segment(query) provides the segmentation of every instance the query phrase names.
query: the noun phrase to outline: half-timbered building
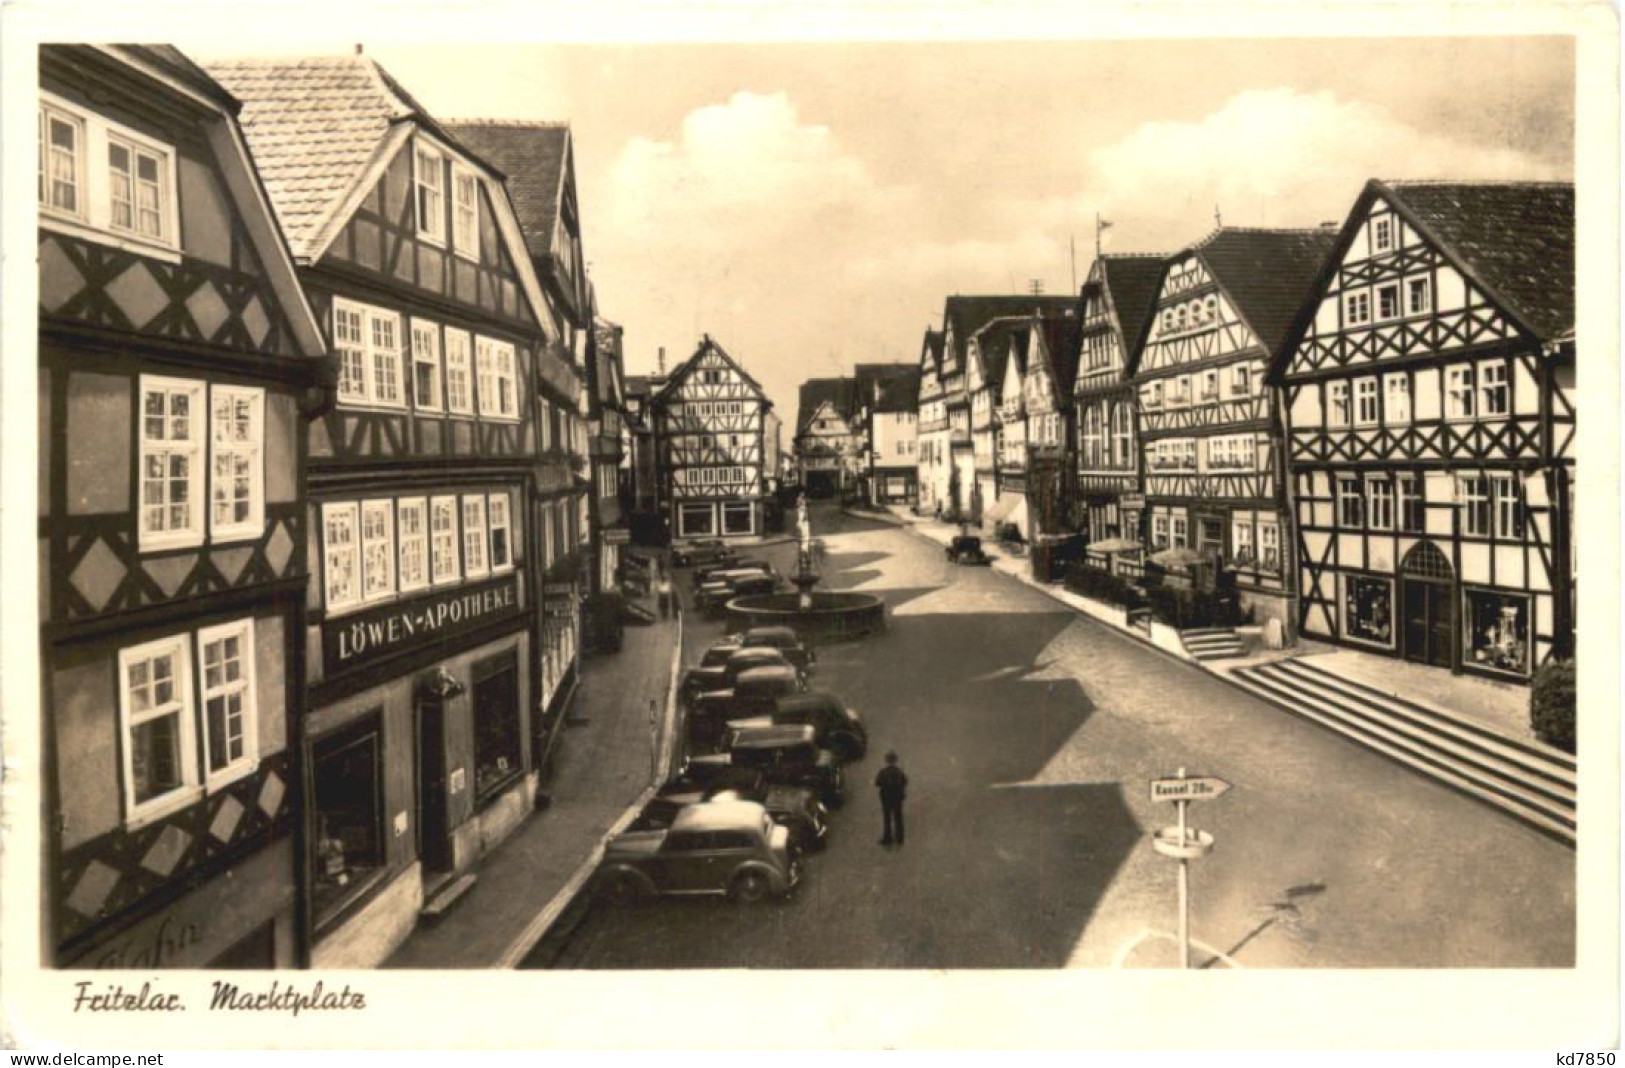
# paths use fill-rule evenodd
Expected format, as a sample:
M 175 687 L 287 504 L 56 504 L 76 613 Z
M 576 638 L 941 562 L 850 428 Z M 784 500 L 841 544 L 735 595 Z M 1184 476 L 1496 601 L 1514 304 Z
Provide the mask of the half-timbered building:
M 706 335 L 693 355 L 675 369 L 652 402 L 664 500 L 669 503 L 670 534 L 679 539 L 760 535 L 763 531 L 765 487 L 763 465 L 764 415 L 772 405 L 761 386 L 714 340 Z
M 209 68 L 242 101 L 244 130 L 318 319 L 327 330 L 336 361 L 333 404 L 308 426 L 309 506 L 305 529 L 314 567 L 304 641 L 309 704 L 297 735 L 305 765 L 308 895 L 314 966 L 378 965 L 408 936 L 422 912 L 441 909 L 469 886 L 476 861 L 531 811 L 547 718 L 538 714 L 538 547 L 576 544 L 574 509 L 535 510 L 533 484 L 542 442 L 537 415 L 539 382 L 552 382 L 564 405 L 577 374 L 559 355 L 553 318 L 499 174 L 439 125 L 376 62 L 358 56 L 328 59 L 223 61 Z
M 594 539 L 594 460 L 587 430 L 587 419 L 600 409 L 586 385 L 595 367 L 594 295 L 586 269 L 576 185 L 573 132 L 566 122 L 465 119 L 446 122 L 443 127 L 471 152 L 501 172 L 532 265 L 547 300 L 535 312 L 547 319 L 549 358 L 537 361 L 534 385 L 539 448 L 532 474 L 531 529 L 535 563 L 541 574 L 538 627 L 538 704 L 541 708 L 535 758 L 543 773 L 579 675 L 580 595 L 605 568 L 600 539 Z M 607 554 L 613 558 L 619 549 L 611 543 Z
M 297 886 L 302 765 L 298 741 L 303 695 L 307 566 L 302 410 L 320 395 L 327 349 L 236 124 L 237 101 L 184 56 L 168 47 L 45 46 L 39 51 L 39 560 L 45 758 L 45 962 L 82 968 L 285 968 L 304 964 Z
M 1268 364 L 1322 264 L 1335 236 L 1330 230 L 1218 229 L 1201 241 L 1169 257 L 1165 265 L 1155 309 L 1130 357 L 1129 370 L 1138 391 L 1146 504 L 1152 549 L 1189 548 L 1204 557 L 1203 565 L 1175 564 L 1173 570 L 1197 579 L 1193 565 L 1233 576 L 1242 603 L 1260 620 L 1276 618 L 1290 635 L 1296 622 L 1293 594 L 1295 569 L 1290 557 L 1277 395 L 1263 383 Z
M 1080 322 L 1076 301 L 1061 312 L 1037 311 L 1029 322 L 1029 343 L 1022 389 L 1025 464 L 1023 486 L 1027 518 L 1021 529 L 1026 536 L 1060 535 L 1067 526 L 1073 492 L 1074 458 L 1073 391 L 1079 356 Z
M 860 430 L 864 439 L 866 499 L 870 504 L 914 504 L 917 499 L 917 419 L 919 368 L 911 364 L 859 365 L 854 369 L 860 396 Z
M 1144 502 L 1140 475 L 1139 418 L 1134 387 L 1127 375 L 1128 354 L 1138 340 L 1154 306 L 1163 271 L 1163 257 L 1159 255 L 1098 255 L 1083 286 L 1078 365 L 1074 390 L 1076 495 L 1072 520 L 1090 544 L 1144 540 L 1142 521 Z M 1104 554 L 1090 558 L 1101 564 L 1109 559 Z
M 947 507 L 949 483 L 949 431 L 946 405 L 940 373 L 944 350 L 944 332 L 927 329 L 923 335 L 919 363 L 919 383 L 916 406 L 917 461 L 916 466 L 917 510 L 923 514 L 936 514 Z
M 971 398 L 972 451 L 976 473 L 972 511 L 980 514 L 984 526 L 991 532 L 999 522 L 1025 527 L 1026 418 L 1022 402 L 1026 364 L 1030 342 L 1030 322 L 1021 316 L 996 318 L 983 326 L 971 340 L 967 382 Z
M 801 384 L 798 391 L 797 425 L 794 446 L 802 486 L 810 497 L 833 497 L 844 492 L 855 482 L 859 460 L 858 436 L 855 432 L 855 382 L 847 377 L 812 378 Z
M 1542 661 L 1570 650 L 1573 631 L 1572 483 L 1574 431 L 1574 198 L 1571 184 L 1372 182 L 1357 199 L 1315 289 L 1284 343 L 1274 372 L 1286 398 L 1288 457 L 1296 504 L 1302 628 L 1304 633 L 1421 663 L 1524 681 Z

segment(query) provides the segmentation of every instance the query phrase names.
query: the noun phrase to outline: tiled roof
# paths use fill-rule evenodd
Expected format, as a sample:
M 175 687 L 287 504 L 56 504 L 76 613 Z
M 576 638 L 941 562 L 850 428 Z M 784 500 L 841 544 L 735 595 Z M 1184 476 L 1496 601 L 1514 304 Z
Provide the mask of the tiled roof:
M 714 339 L 705 333 L 693 354 L 674 368 L 664 380 L 657 380 L 655 386 L 657 393 L 654 399 L 657 403 L 663 402 L 666 394 L 672 391 L 708 351 L 716 353 L 739 374 L 741 378 L 759 394 L 763 403 L 771 405 L 760 383 Z
M 920 371 L 918 367 L 908 367 L 903 374 L 890 375 L 877 381 L 874 409 L 881 412 L 909 412 L 917 409 L 920 380 Z
M 1071 397 L 1080 357 L 1081 309 L 1065 315 L 1047 315 L 1039 317 L 1038 328 L 1041 332 L 1044 349 L 1049 359 L 1053 390 L 1064 403 Z
M 235 114 L 238 103 L 225 88 L 179 49 L 171 45 L 155 44 L 151 45 L 112 45 L 113 50 L 147 61 L 162 69 L 168 74 L 226 106 Z
M 1143 255 L 1107 255 L 1100 257 L 1101 283 L 1108 293 L 1125 346 L 1136 345 L 1142 330 L 1150 319 L 1159 293 L 1166 257 L 1161 254 Z
M 353 188 L 391 125 L 413 115 L 428 120 L 410 97 L 369 58 L 361 56 L 284 59 L 229 59 L 206 62 L 204 69 L 244 105 L 239 118 L 257 167 L 296 259 L 310 259 L 321 241 L 325 222 Z
M 925 360 L 929 359 L 933 370 L 940 373 L 945 341 L 944 332 L 927 329 L 924 333 L 921 352 L 922 356 L 921 365 L 923 370 Z
M 1031 315 L 1036 309 L 1059 310 L 1069 305 L 1075 298 L 1071 296 L 1013 295 L 983 295 L 975 296 L 954 295 L 947 297 L 944 311 L 945 323 L 952 325 L 955 339 L 955 355 L 962 367 L 966 357 L 968 339 L 991 320 L 1002 317 Z
M 850 418 L 856 393 L 855 383 L 852 378 L 836 377 L 808 379 L 799 386 L 799 397 L 796 427 L 798 435 L 805 432 L 820 407 L 827 401 L 842 418 Z
M 1303 303 L 1338 235 L 1331 229 L 1259 229 L 1222 227 L 1191 247 L 1222 286 L 1236 308 L 1271 353 L 1276 352 Z
M 1468 271 L 1543 340 L 1553 340 L 1572 329 L 1575 319 L 1575 250 L 1574 189 L 1571 183 L 1514 182 L 1375 182 L 1420 229 L 1461 261 Z
M 1024 373 L 1028 349 L 1027 340 L 1029 335 L 1032 309 L 1027 314 L 999 317 L 984 324 L 977 334 L 978 347 L 983 361 L 982 375 L 985 386 L 997 394 L 1001 388 L 1010 358 L 1013 354 L 1018 364 L 1018 373 Z
M 493 120 L 446 120 L 442 124 L 461 142 L 505 174 L 507 187 L 524 231 L 527 248 L 533 257 L 550 254 L 563 184 L 567 176 L 571 135 L 570 127 L 564 123 Z

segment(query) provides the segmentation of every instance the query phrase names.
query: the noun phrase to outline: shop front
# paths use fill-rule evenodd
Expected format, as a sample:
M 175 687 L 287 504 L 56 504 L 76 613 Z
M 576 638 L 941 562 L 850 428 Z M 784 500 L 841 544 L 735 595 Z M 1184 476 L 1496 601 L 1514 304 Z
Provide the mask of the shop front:
M 530 728 L 530 621 L 524 580 L 502 551 L 502 572 L 326 618 L 316 626 L 320 663 L 306 726 L 311 880 L 312 964 L 317 967 L 376 967 L 413 931 L 421 909 L 516 828 L 533 807 L 536 784 L 526 742 Z M 489 566 L 476 537 L 463 538 L 463 576 L 469 560 Z M 430 546 L 429 559 L 449 575 L 453 542 Z M 345 506 L 327 505 L 326 537 L 344 544 L 343 525 L 332 522 Z M 341 573 L 346 561 L 328 545 L 328 569 Z

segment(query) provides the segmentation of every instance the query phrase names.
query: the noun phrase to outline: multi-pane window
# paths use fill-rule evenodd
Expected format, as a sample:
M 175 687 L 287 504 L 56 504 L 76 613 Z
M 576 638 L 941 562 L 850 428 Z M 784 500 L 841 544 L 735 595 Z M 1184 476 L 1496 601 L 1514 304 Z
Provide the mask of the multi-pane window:
M 444 172 L 443 159 L 439 153 L 423 144 L 417 144 L 415 148 L 414 180 L 416 195 L 417 227 L 419 236 L 435 244 L 443 244 L 445 239 L 444 186 Z
M 1410 379 L 1406 373 L 1400 372 L 1384 376 L 1386 399 L 1384 410 L 1385 423 L 1391 426 L 1409 424 L 1411 417 Z
M 1409 279 L 1407 284 L 1408 298 L 1408 314 L 1415 315 L 1428 312 L 1431 308 L 1431 291 L 1430 282 L 1427 277 Z
M 1258 526 L 1259 548 L 1259 562 L 1262 569 L 1268 571 L 1278 571 L 1280 567 L 1280 533 L 1278 524 L 1273 521 L 1261 521 Z
M 507 569 L 513 564 L 509 494 L 505 492 L 489 495 L 490 568 L 494 572 Z
M 1164 394 L 1164 383 L 1160 381 L 1151 384 L 1147 396 L 1147 407 L 1156 408 L 1163 406 Z
M 1178 548 L 1188 546 L 1187 518 L 1183 515 L 1172 516 L 1172 546 Z
M 1375 251 L 1385 251 L 1393 248 L 1393 219 L 1384 217 L 1373 221 L 1373 246 Z
M 43 94 L 38 113 L 39 156 L 37 198 L 45 220 L 67 216 L 118 237 L 175 248 L 178 238 L 174 150 L 137 132 L 49 94 Z
M 322 510 L 325 594 L 326 608 L 330 611 L 358 604 L 361 599 L 361 575 L 358 530 L 358 505 L 351 502 L 324 505 Z
M 1154 515 L 1153 520 L 1153 545 L 1160 549 L 1169 547 L 1169 523 L 1167 515 Z
M 202 536 L 202 420 L 204 383 L 142 375 L 141 394 L 140 470 L 141 474 L 140 543 L 143 550 L 198 543 Z
M 486 498 L 482 496 L 464 496 L 462 502 L 464 564 L 465 575 L 470 578 L 485 576 L 489 570 L 486 548 Z
M 429 583 L 427 500 L 421 498 L 401 499 L 396 503 L 397 525 L 399 589 L 404 592 L 425 588 Z
M 1475 375 L 1473 365 L 1455 365 L 1447 369 L 1446 390 L 1446 413 L 1449 418 L 1472 418 L 1475 414 Z
M 166 208 L 169 198 L 166 186 L 169 170 L 166 154 L 114 135 L 108 138 L 108 164 L 110 207 L 110 223 L 113 228 L 162 241 L 166 236 Z
M 1339 521 L 1341 526 L 1349 528 L 1358 528 L 1363 526 L 1363 496 L 1360 478 L 1351 476 L 1338 477 L 1338 491 Z
M 1084 464 L 1091 468 L 1100 466 L 1102 454 L 1102 421 L 1099 406 L 1092 405 L 1085 410 L 1082 437 Z
M 263 465 L 262 454 L 264 430 L 264 391 L 260 388 L 214 385 L 211 394 L 212 494 L 210 530 L 212 536 L 257 535 L 264 529 Z
M 1328 425 L 1336 427 L 1349 426 L 1351 419 L 1350 385 L 1346 380 L 1334 380 L 1327 384 L 1328 410 Z
M 432 580 L 436 585 L 458 580 L 461 576 L 458 552 L 458 535 L 457 498 L 453 496 L 433 497 L 431 504 L 430 548 L 431 552 Z
M 1370 303 L 1370 296 L 1368 291 L 1362 290 L 1355 292 L 1351 292 L 1345 296 L 1345 319 L 1348 325 L 1361 325 L 1369 322 L 1371 318 Z
M 495 341 L 484 337 L 475 337 L 475 358 L 477 394 L 480 415 L 488 416 L 495 415 L 497 407 Z
M 1374 425 L 1378 422 L 1379 412 L 1378 381 L 1373 377 L 1362 377 L 1354 381 L 1355 403 L 1355 421 L 1357 425 L 1366 426 Z
M 388 500 L 368 500 L 361 503 L 361 542 L 363 599 L 370 601 L 393 595 L 395 591 L 395 551 L 392 520 L 392 502 Z
M 419 409 L 438 411 L 442 408 L 440 383 L 441 377 L 441 360 L 438 325 L 431 321 L 414 318 L 411 322 L 411 336 L 413 379 L 413 402 Z
M 43 208 L 78 216 L 85 215 L 83 169 L 85 125 L 81 119 L 51 105 L 41 103 L 39 110 L 38 204 Z
M 1113 406 L 1111 421 L 1114 466 L 1121 468 L 1130 467 L 1132 460 L 1133 443 L 1132 424 L 1132 413 L 1129 403 L 1120 402 Z
M 1510 397 L 1508 367 L 1504 362 L 1490 362 L 1482 365 L 1478 383 L 1479 395 L 1479 414 L 1484 417 L 1500 416 L 1508 414 L 1510 410 Z
M 1396 478 L 1396 491 L 1400 529 L 1406 532 L 1421 532 L 1424 528 L 1425 509 L 1419 477 L 1413 474 L 1399 474 Z
M 1522 538 L 1524 534 L 1523 505 L 1519 482 L 1513 475 L 1496 475 L 1491 479 L 1494 514 L 1495 535 L 1500 538 Z
M 1374 530 L 1388 531 L 1394 528 L 1394 484 L 1386 478 L 1372 478 L 1366 482 L 1367 500 L 1367 516 L 1370 527 Z
M 1253 537 L 1253 526 L 1250 519 L 1241 518 L 1235 520 L 1232 525 L 1233 560 L 1238 564 L 1247 564 L 1251 562 L 1254 554 Z
M 201 697 L 206 779 L 210 786 L 233 779 L 251 770 L 257 758 L 256 741 L 256 715 L 253 663 L 254 638 L 253 621 L 249 619 L 200 631 L 198 635 L 199 658 L 201 663 Z
M 195 752 L 189 641 L 184 634 L 120 651 L 119 657 L 126 819 L 148 817 L 191 795 L 199 780 Z
M 402 406 L 402 349 L 400 337 L 400 316 L 395 312 L 341 299 L 334 299 L 334 338 L 339 357 L 338 395 L 341 401 L 396 406 Z
M 1463 508 L 1463 530 L 1467 535 L 1487 536 L 1491 533 L 1493 515 L 1491 501 L 1489 479 L 1481 476 L 1459 476 L 1458 481 L 1458 496 Z
M 1232 396 L 1243 396 L 1248 394 L 1251 388 L 1250 381 L 1250 370 L 1247 364 L 1236 364 L 1231 369 L 1231 381 L 1230 392 Z
M 454 248 L 456 252 L 468 258 L 478 259 L 479 187 L 476 173 L 458 163 L 453 169 L 454 200 L 453 231 Z
M 1383 319 L 1397 318 L 1401 315 L 1400 294 L 1400 288 L 1397 282 L 1378 286 L 1377 291 L 1378 316 Z
M 469 332 L 447 328 L 444 333 L 445 341 L 447 404 L 449 411 L 455 414 L 473 414 L 473 392 L 470 363 L 470 337 Z

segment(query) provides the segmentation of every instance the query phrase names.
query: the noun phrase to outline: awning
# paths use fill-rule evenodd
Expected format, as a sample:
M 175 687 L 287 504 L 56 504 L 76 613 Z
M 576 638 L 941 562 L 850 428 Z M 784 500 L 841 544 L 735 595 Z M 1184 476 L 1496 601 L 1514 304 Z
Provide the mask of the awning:
M 1087 550 L 1092 552 L 1112 554 L 1117 553 L 1139 551 L 1144 547 L 1138 542 L 1131 539 L 1120 537 L 1111 537 L 1086 545 Z
M 1209 563 L 1211 559 L 1205 555 L 1187 547 L 1181 546 L 1162 550 L 1152 555 L 1151 561 L 1163 567 L 1185 567 Z
M 987 511 L 984 517 L 985 522 L 995 523 L 1003 520 L 1012 513 L 1017 506 L 1026 499 L 1022 496 L 1012 494 L 999 497 Z

